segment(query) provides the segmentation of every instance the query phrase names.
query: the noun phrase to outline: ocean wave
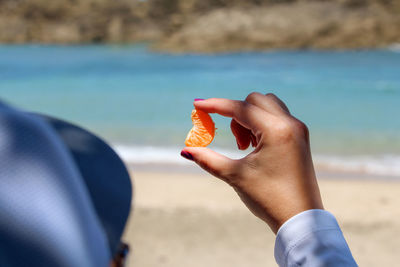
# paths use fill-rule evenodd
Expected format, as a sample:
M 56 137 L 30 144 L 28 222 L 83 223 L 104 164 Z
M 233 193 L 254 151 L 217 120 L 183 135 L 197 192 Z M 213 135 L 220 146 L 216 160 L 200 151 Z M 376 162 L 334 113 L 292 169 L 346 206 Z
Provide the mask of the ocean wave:
M 400 155 L 387 154 L 377 155 L 355 155 L 351 156 L 333 155 L 317 155 L 319 154 L 313 156 L 316 170 L 358 174 L 363 174 L 383 176 L 400 177 Z M 190 165 L 190 162 L 182 158 L 180 155 L 181 148 L 173 147 L 139 146 L 130 146 L 117 144 L 113 146 L 122 159 L 128 164 L 160 164 L 183 165 Z M 227 156 L 235 159 L 243 157 L 247 152 L 229 150 L 216 148 L 214 150 Z
M 381 155 L 375 155 L 353 156 L 348 156 L 316 155 L 314 158 L 314 162 L 317 169 L 323 170 L 344 172 L 348 173 L 365 174 L 384 176 L 400 177 L 400 155 L 386 154 Z
M 157 164 L 170 164 L 187 165 L 191 163 L 181 157 L 180 154 L 182 148 L 172 147 L 141 146 L 129 146 L 117 144 L 113 146 L 114 148 L 123 160 L 128 163 L 135 164 L 149 164 L 153 163 Z M 216 148 L 214 150 L 220 153 L 228 156 L 232 158 L 239 158 L 244 156 L 246 154 L 243 152 L 239 152 Z

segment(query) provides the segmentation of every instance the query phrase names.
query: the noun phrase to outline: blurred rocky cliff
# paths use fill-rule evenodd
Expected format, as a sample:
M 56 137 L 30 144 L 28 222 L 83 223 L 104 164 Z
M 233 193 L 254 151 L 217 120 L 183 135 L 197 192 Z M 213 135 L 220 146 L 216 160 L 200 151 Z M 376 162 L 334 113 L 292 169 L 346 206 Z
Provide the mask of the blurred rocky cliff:
M 155 49 L 177 52 L 218 52 L 222 51 L 311 48 L 324 49 L 346 49 L 383 47 L 395 43 L 400 43 L 400 0 L 146 0 L 0 0 L 0 43 L 65 43 L 69 44 L 101 42 L 114 43 L 125 43 L 150 41 Z

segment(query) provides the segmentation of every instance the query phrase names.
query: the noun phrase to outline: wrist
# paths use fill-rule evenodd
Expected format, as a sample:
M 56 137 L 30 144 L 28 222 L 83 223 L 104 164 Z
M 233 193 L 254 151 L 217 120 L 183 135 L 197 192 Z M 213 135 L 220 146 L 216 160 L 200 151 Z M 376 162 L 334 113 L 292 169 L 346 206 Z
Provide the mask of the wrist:
M 271 227 L 274 233 L 277 234 L 280 228 L 287 222 L 298 215 L 311 210 L 324 210 L 323 206 L 324 205 L 317 203 L 312 205 L 308 205 L 301 207 L 295 206 L 290 209 L 286 210 L 286 212 L 280 216 L 280 219 L 276 221 L 275 227 Z

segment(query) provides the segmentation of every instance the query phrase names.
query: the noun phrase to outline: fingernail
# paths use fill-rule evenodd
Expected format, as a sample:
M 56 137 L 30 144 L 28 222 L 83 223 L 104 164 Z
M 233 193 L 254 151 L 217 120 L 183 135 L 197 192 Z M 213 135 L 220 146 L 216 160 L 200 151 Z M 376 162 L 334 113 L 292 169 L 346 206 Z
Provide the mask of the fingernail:
M 185 151 L 182 150 L 181 152 L 181 156 L 189 160 L 193 160 L 193 157 L 189 152 Z
M 199 98 L 195 98 L 194 101 L 203 101 L 205 99 Z

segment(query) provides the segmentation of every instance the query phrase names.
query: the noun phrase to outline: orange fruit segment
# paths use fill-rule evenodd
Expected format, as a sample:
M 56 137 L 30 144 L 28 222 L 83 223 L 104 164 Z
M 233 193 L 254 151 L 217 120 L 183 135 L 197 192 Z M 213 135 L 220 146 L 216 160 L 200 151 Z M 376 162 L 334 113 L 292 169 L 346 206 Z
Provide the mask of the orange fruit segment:
M 212 119 L 209 114 L 205 112 L 200 110 L 194 109 L 191 114 L 191 118 L 193 125 L 192 129 L 189 132 L 187 136 L 185 141 L 185 145 L 189 147 L 205 147 L 209 145 L 212 141 L 215 135 L 215 125 Z

